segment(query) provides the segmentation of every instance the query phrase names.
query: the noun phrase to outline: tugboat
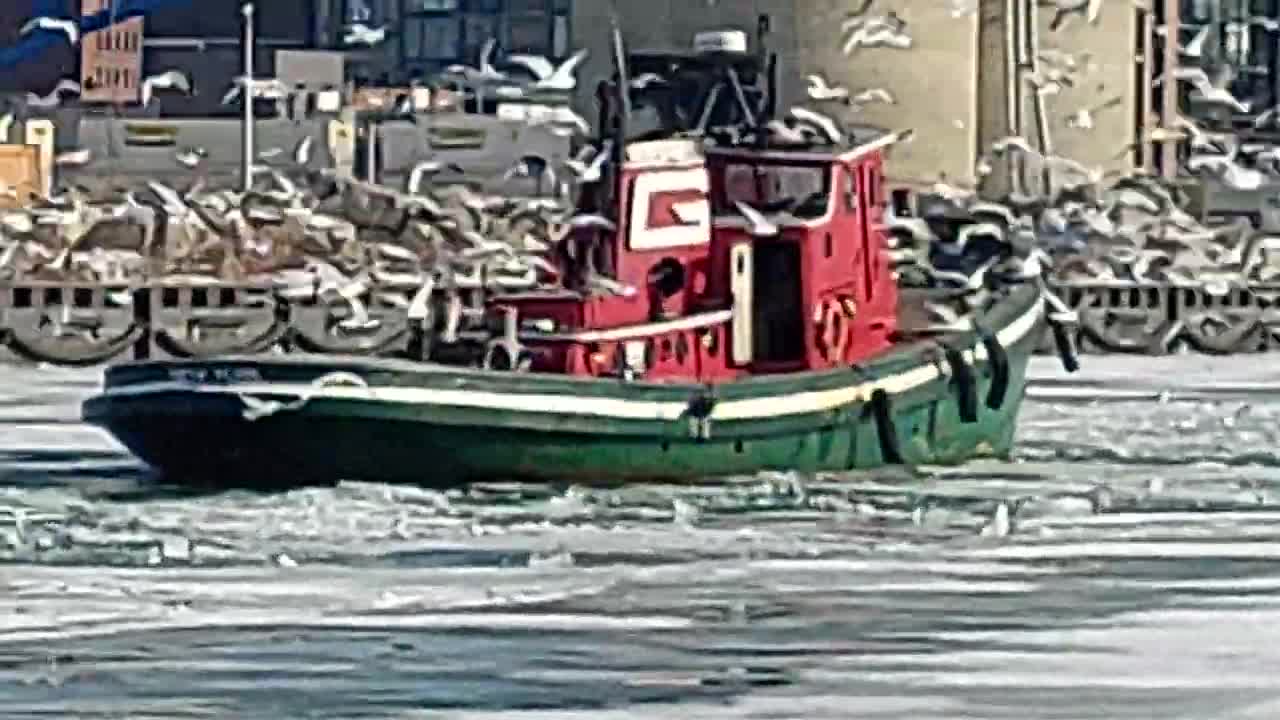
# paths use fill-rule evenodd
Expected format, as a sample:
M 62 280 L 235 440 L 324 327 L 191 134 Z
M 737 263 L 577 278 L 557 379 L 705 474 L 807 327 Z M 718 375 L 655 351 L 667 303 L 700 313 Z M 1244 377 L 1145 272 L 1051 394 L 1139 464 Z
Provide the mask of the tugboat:
M 443 486 L 482 480 L 621 482 L 688 479 L 772 470 L 844 471 L 896 464 L 947 464 L 1009 452 L 1024 391 L 1026 366 L 1050 322 L 1043 285 L 1035 278 L 987 291 L 987 302 L 962 321 L 939 328 L 920 321 L 922 299 L 900 291 L 892 269 L 885 213 L 884 153 L 901 135 L 865 128 L 842 139 L 781 142 L 768 132 L 776 94 L 776 62 L 721 39 L 718 50 L 688 54 L 623 53 L 616 37 L 617 74 L 601 86 L 603 139 L 614 141 L 605 178 L 579 201 L 579 211 L 557 254 L 562 287 L 488 296 L 484 307 L 497 330 L 475 341 L 469 358 L 444 360 L 430 329 L 417 339 L 414 359 L 300 354 L 275 354 L 121 363 L 106 370 L 103 391 L 83 405 L 85 421 L 103 427 L 143 460 L 174 481 L 269 479 L 290 483 L 355 479 Z M 657 127 L 638 133 L 632 125 L 641 107 L 656 111 Z M 665 75 L 641 90 L 628 71 Z

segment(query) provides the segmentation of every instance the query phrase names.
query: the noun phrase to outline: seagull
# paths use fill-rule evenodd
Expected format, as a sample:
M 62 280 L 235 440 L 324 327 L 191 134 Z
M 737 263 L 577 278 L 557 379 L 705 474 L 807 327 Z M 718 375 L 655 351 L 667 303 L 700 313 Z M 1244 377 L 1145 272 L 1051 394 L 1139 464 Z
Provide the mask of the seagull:
M 584 160 L 576 158 L 567 159 L 564 164 L 576 177 L 579 184 L 587 184 L 599 182 L 603 175 L 603 169 L 610 157 L 612 150 L 612 141 L 606 141 L 603 147 L 592 155 L 589 164 Z
M 1011 149 L 1017 150 L 1023 153 L 1039 156 L 1039 154 L 1023 136 L 1006 136 L 994 142 L 991 147 L 991 152 L 997 155 L 1001 155 Z
M 603 230 L 607 232 L 617 232 L 617 225 L 607 218 L 596 214 L 585 214 L 583 215 L 578 215 L 570 219 L 569 226 L 573 229 L 596 229 Z
M 534 86 L 539 89 L 565 91 L 570 91 L 576 88 L 577 81 L 574 73 L 588 55 L 588 50 L 583 49 L 576 52 L 558 67 L 553 67 L 548 59 L 538 56 L 519 54 L 511 55 L 507 58 L 508 62 L 520 65 L 531 71 L 538 79 Z
M 934 302 L 925 302 L 924 306 L 930 321 L 928 325 L 928 330 L 941 331 L 964 332 L 973 329 L 973 318 L 967 315 L 963 316 L 950 306 Z
M 374 46 L 382 44 L 387 38 L 387 26 L 372 28 L 365 24 L 357 22 L 347 26 L 343 44 L 348 46 L 355 45 Z
M 912 38 L 905 33 L 905 22 L 892 13 L 889 17 L 868 19 L 856 18 L 844 22 L 842 31 L 850 33 L 843 45 L 842 50 L 845 55 L 849 55 L 860 46 L 869 48 L 879 46 L 901 49 L 910 49 L 913 44 Z
M 1250 26 L 1260 26 L 1268 32 L 1276 32 L 1280 31 L 1280 20 L 1260 15 L 1254 15 L 1249 17 L 1244 21 L 1226 22 L 1226 28 L 1228 32 L 1239 32 L 1243 30 L 1247 30 Z
M 310 162 L 312 146 L 314 141 L 313 136 L 309 135 L 301 140 L 295 149 L 294 156 L 295 162 L 299 165 L 306 165 Z
M 655 73 L 644 73 L 631 79 L 629 83 L 630 88 L 636 90 L 643 90 L 652 85 L 662 85 L 667 84 L 667 80 L 662 76 Z
M 998 502 L 994 509 L 991 519 L 980 528 L 980 535 L 990 537 L 1007 537 L 1012 530 L 1011 515 L 1009 503 L 1003 500 Z
M 54 161 L 56 166 L 82 166 L 87 164 L 91 161 L 92 154 L 90 148 L 83 148 L 75 150 L 64 152 L 56 156 Z
M 276 78 L 268 79 L 254 79 L 250 81 L 252 97 L 281 101 L 289 97 L 291 91 L 286 83 Z M 222 104 L 229 104 L 242 93 L 245 79 L 242 75 L 236 79 L 232 87 L 222 99 Z
M 58 82 L 48 95 L 42 97 L 32 92 L 26 93 L 26 102 L 28 106 L 44 108 L 55 107 L 60 104 L 62 93 L 81 94 L 81 86 L 75 81 L 64 78 Z
M 1178 67 L 1173 70 L 1173 79 L 1186 81 L 1192 83 L 1198 93 L 1202 95 L 1205 102 L 1228 106 L 1241 113 L 1249 113 L 1250 103 L 1240 101 L 1227 89 L 1214 84 L 1202 68 L 1194 67 Z M 1152 86 L 1156 87 L 1165 81 L 1165 75 L 1153 81 Z
M 785 145 L 807 145 L 812 144 L 817 132 L 808 126 L 792 125 L 778 119 L 773 119 L 766 124 L 765 129 L 772 141 Z
M 895 104 L 896 100 L 893 94 L 888 90 L 884 88 L 871 88 L 862 91 L 853 96 L 849 101 L 852 106 L 859 107 L 874 102 L 881 102 L 887 104 Z
M 797 121 L 811 125 L 824 134 L 829 142 L 833 144 L 842 144 L 845 138 L 843 131 L 839 129 L 835 121 L 829 117 L 801 107 L 793 107 L 790 112 L 791 116 Z
M 586 279 L 586 284 L 591 291 L 596 291 L 622 297 L 634 297 L 639 293 L 635 287 L 604 276 L 597 273 L 592 273 Z
M 19 30 L 19 35 L 26 35 L 37 30 L 66 34 L 71 45 L 78 45 L 80 37 L 80 28 L 78 20 L 47 17 L 38 17 L 30 20 Z
M 1196 154 L 1190 157 L 1186 164 L 1187 169 L 1193 172 L 1203 168 L 1215 171 L 1224 184 L 1236 190 L 1257 190 L 1267 182 L 1267 175 L 1258 169 L 1244 167 L 1236 163 L 1234 151 L 1227 155 Z
M 822 75 L 815 74 L 808 76 L 808 97 L 817 102 L 834 101 L 846 101 L 849 97 L 849 91 L 847 87 L 830 85 Z
M 1070 73 L 1058 69 L 1046 67 L 1024 75 L 1023 80 L 1034 88 L 1038 95 L 1049 96 L 1057 94 L 1067 88 L 1075 85 Z
M 1100 15 L 1102 0 L 1048 0 L 1044 5 L 1055 7 L 1055 14 L 1049 25 L 1051 32 L 1059 29 L 1070 15 L 1077 14 L 1084 14 L 1089 24 L 1096 25 Z
M 496 39 L 490 38 L 483 47 L 480 56 L 478 69 L 458 64 L 452 65 L 445 68 L 445 74 L 460 76 L 466 80 L 479 83 L 490 82 L 498 82 L 510 80 L 507 75 L 496 70 L 492 64 L 492 57 L 497 45 Z
M 446 169 L 450 170 L 460 175 L 465 175 L 464 169 L 455 163 L 444 163 L 433 160 L 427 160 L 416 164 L 411 170 L 406 185 L 406 193 L 413 195 L 418 194 L 422 188 L 423 179 L 438 174 Z
M 760 211 L 741 201 L 735 201 L 735 207 L 748 221 L 748 233 L 755 237 L 773 237 L 779 235 L 780 229 L 776 224 L 769 221 Z
M 540 183 L 544 182 L 553 187 L 558 186 L 558 178 L 548 162 L 544 158 L 534 157 L 528 157 L 513 164 L 503 175 L 504 181 L 519 177 L 538 181 Z
M 1203 56 L 1203 49 L 1211 30 L 1211 26 L 1207 24 L 1200 29 L 1186 45 L 1179 44 L 1179 50 L 1183 55 L 1193 58 L 1199 58 Z M 1156 34 L 1162 37 L 1167 37 L 1167 27 L 1162 25 L 1155 29 Z
M 576 132 L 583 136 L 592 136 L 592 127 L 588 121 L 569 107 L 564 106 L 556 108 L 556 112 L 544 120 L 533 123 L 547 125 L 552 128 L 565 127 L 569 133 Z
M 1238 143 L 1238 137 L 1233 133 L 1220 133 L 1206 131 L 1184 116 L 1179 115 L 1175 120 L 1174 125 L 1178 130 L 1183 130 L 1190 134 L 1189 143 L 1192 150 L 1216 153 L 1223 153 L 1227 152 Z M 1161 129 L 1156 127 L 1153 132 Z
M 1095 114 L 1103 110 L 1119 106 L 1123 100 L 1119 95 L 1094 106 L 1083 108 L 1068 116 L 1065 121 L 1066 126 L 1073 129 L 1086 130 L 1092 130 L 1095 126 Z
M 205 161 L 209 155 L 204 148 L 196 147 L 194 148 L 187 148 L 176 153 L 175 158 L 178 163 L 188 168 L 195 168 Z
M 149 105 L 156 89 L 170 89 L 179 91 L 189 95 L 191 91 L 191 84 L 189 78 L 181 72 L 176 70 L 171 70 L 160 74 L 146 78 L 142 83 L 140 103 L 145 107 Z

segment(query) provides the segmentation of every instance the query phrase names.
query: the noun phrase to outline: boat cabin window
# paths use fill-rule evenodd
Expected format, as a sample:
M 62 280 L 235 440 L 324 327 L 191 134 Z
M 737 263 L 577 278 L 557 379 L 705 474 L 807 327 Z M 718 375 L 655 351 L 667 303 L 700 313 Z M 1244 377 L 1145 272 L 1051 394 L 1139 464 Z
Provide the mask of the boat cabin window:
M 788 211 L 800 219 L 812 219 L 824 216 L 828 210 L 830 190 L 830 174 L 826 166 L 808 166 L 732 163 L 725 166 L 724 183 L 725 208 L 717 208 L 717 212 L 736 213 L 735 202 L 740 201 L 767 212 Z

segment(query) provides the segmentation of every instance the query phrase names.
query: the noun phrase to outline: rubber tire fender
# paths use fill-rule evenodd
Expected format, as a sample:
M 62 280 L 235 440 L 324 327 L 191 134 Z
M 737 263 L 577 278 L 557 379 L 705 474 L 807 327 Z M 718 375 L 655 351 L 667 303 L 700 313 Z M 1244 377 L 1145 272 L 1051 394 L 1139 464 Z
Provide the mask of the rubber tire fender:
M 1075 373 L 1080 369 L 1080 365 L 1069 330 L 1064 323 L 1050 319 L 1046 319 L 1053 335 L 1057 354 L 1066 372 Z
M 1010 378 L 1010 366 L 1007 352 L 994 334 L 985 328 L 978 328 L 978 336 L 986 351 L 988 362 L 991 368 L 991 383 L 988 389 L 985 403 L 988 408 L 994 410 L 1000 410 L 1003 406 L 1008 393 Z
M 872 394 L 870 400 L 870 407 L 875 425 L 882 459 L 886 464 L 899 465 L 904 463 L 899 444 L 899 440 L 893 418 L 892 402 L 887 392 L 882 389 L 877 389 Z
M 513 345 L 500 338 L 489 342 L 481 364 L 482 369 L 486 370 L 527 373 L 532 365 L 533 357 L 526 348 L 518 344 Z
M 973 366 L 966 362 L 963 351 L 953 347 L 943 346 L 942 350 L 951 372 L 952 380 L 956 383 L 958 412 L 962 422 L 968 424 L 977 422 L 978 412 L 977 382 Z

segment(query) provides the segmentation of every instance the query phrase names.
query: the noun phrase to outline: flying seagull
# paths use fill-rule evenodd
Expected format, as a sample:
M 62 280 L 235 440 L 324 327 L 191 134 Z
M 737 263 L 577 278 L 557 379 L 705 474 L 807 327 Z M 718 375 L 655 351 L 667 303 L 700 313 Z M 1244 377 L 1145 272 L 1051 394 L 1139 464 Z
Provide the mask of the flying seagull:
M 1068 17 L 1074 14 L 1084 14 L 1089 24 L 1097 24 L 1102 5 L 1102 0 L 1049 0 L 1045 4 L 1055 8 L 1055 13 L 1048 28 L 1052 31 L 1056 31 L 1061 27 Z
M 85 148 L 64 152 L 56 156 L 54 161 L 57 166 L 82 166 L 89 163 L 92 155 L 90 149 Z
M 776 224 L 770 221 L 757 209 L 741 201 L 735 201 L 735 207 L 746 219 L 748 223 L 747 233 L 755 237 L 772 237 L 778 235 L 780 230 Z
M 71 45 L 77 45 L 80 38 L 80 28 L 77 20 L 48 17 L 38 17 L 30 20 L 19 31 L 19 35 L 26 35 L 37 30 L 66 34 Z
M 383 43 L 387 38 L 387 26 L 372 28 L 362 23 L 354 23 L 346 28 L 344 39 L 344 45 L 363 45 L 372 47 Z
M 845 136 L 843 132 L 832 118 L 801 107 L 795 107 L 790 110 L 791 115 L 796 121 L 810 125 L 823 134 L 831 144 L 843 144 Z
M 523 54 L 515 54 L 508 56 L 507 62 L 521 66 L 527 69 L 538 78 L 535 87 L 548 90 L 569 91 L 576 88 L 577 81 L 574 73 L 588 55 L 588 51 L 584 49 L 576 52 L 559 66 L 554 66 L 545 57 Z
M 1250 103 L 1241 101 L 1237 98 L 1226 88 L 1214 84 L 1202 68 L 1194 67 L 1177 67 L 1172 74 L 1173 79 L 1190 82 L 1207 103 L 1228 106 L 1241 113 L 1249 113 Z M 1153 87 L 1162 84 L 1166 78 L 1162 75 L 1153 82 Z
M 808 75 L 808 95 L 810 99 L 820 102 L 825 101 L 843 101 L 849 99 L 849 91 L 847 87 L 831 85 L 821 74 Z
M 192 89 L 189 78 L 181 72 L 176 70 L 171 70 L 160 74 L 146 78 L 142 84 L 140 102 L 144 107 L 149 105 L 157 89 L 168 89 L 190 94 Z
M 1067 117 L 1065 122 L 1068 128 L 1083 130 L 1092 130 L 1095 126 L 1095 117 L 1097 113 L 1103 110 L 1119 106 L 1123 100 L 1120 96 L 1115 96 L 1101 103 L 1078 110 Z
M 182 150 L 175 155 L 177 162 L 186 167 L 191 168 L 195 168 L 207 159 L 208 153 L 202 148 L 196 147 Z

